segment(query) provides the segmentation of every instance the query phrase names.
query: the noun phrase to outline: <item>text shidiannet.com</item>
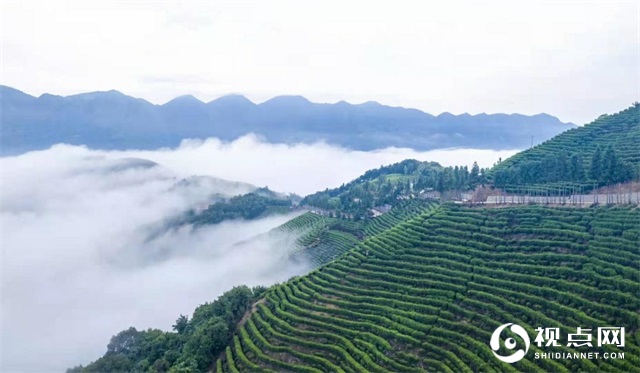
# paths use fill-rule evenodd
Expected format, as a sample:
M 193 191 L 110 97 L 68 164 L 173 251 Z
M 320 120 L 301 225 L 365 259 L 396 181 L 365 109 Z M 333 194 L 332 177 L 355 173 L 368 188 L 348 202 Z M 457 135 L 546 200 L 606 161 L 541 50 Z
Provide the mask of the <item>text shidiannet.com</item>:
M 584 352 L 537 352 L 533 355 L 535 359 L 552 359 L 556 360 L 565 359 L 624 359 L 624 352 L 613 352 L 588 351 Z M 608 345 L 614 346 L 619 348 L 624 346 L 624 328 L 616 327 L 599 327 L 597 330 L 597 346 L 601 347 Z M 567 347 L 576 347 L 581 348 L 594 346 L 595 342 L 591 333 L 593 329 L 579 328 L 576 333 L 569 334 Z M 559 328 L 537 328 L 538 335 L 534 342 L 540 347 L 544 346 L 559 346 L 558 341 L 560 330 Z
M 567 360 L 574 359 L 624 359 L 624 352 L 606 352 L 602 353 L 598 352 L 572 352 L 570 353 L 552 352 L 547 353 L 543 352 L 536 352 L 534 356 L 535 359 L 552 359 L 556 360 L 567 359 Z

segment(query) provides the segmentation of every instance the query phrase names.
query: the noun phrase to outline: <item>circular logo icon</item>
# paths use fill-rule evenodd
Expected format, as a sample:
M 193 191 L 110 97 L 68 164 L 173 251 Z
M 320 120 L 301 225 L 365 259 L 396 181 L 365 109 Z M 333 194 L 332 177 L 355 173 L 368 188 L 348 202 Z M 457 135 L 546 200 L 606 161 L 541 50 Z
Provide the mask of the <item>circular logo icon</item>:
M 495 356 L 500 360 L 507 363 L 514 363 L 521 360 L 525 356 L 529 349 L 530 345 L 530 340 L 526 331 L 519 325 L 511 323 L 507 323 L 498 327 L 493 333 L 490 342 L 490 346 L 492 349 Z M 510 326 L 511 331 L 522 338 L 525 343 L 525 350 L 519 349 L 512 354 L 507 356 L 504 356 L 497 353 L 500 348 L 500 337 L 503 330 Z M 504 345 L 508 350 L 512 350 L 516 347 L 516 343 L 515 339 L 510 337 L 505 340 Z

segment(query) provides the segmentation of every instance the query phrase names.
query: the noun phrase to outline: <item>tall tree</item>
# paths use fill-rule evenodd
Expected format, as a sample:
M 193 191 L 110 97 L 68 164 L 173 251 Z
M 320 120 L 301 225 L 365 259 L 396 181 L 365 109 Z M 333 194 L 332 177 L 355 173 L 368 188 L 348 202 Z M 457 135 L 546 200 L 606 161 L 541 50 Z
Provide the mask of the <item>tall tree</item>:
M 606 150 L 603 157 L 602 162 L 602 167 L 603 179 L 608 183 L 613 183 L 617 181 L 616 176 L 618 173 L 618 164 L 617 157 L 615 151 L 611 145 L 609 145 Z
M 558 156 L 556 158 L 556 164 L 555 175 L 554 179 L 559 180 L 567 180 L 570 176 L 570 161 L 567 153 L 563 152 Z
M 469 175 L 469 183 L 471 188 L 475 188 L 475 187 L 479 182 L 479 177 L 480 169 L 476 161 L 474 161 Z
M 435 188 L 437 191 L 442 193 L 446 188 L 445 183 L 445 181 L 444 172 L 443 172 L 438 173 L 438 174 L 435 186 Z
M 572 182 L 579 182 L 584 180 L 584 167 L 582 162 L 582 158 L 576 154 L 573 154 L 570 159 L 570 176 Z
M 176 323 L 172 326 L 173 330 L 180 334 L 184 333 L 185 332 L 188 325 L 188 316 L 183 315 L 179 315 L 181 316 L 176 320 Z
M 589 175 L 590 179 L 598 181 L 602 179 L 602 152 L 600 147 L 598 146 L 591 159 L 590 170 Z

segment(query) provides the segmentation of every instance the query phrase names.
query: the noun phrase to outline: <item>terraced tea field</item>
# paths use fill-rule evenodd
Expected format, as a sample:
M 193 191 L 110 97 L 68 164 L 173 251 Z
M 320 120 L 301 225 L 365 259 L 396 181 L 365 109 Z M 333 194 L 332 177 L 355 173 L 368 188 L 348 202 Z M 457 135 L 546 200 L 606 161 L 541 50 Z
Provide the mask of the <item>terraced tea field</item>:
M 293 257 L 317 267 L 339 257 L 359 243 L 365 236 L 369 237 L 392 227 L 411 217 L 416 216 L 434 207 L 435 202 L 418 199 L 400 201 L 391 211 L 375 218 L 364 221 L 355 222 L 351 220 L 333 218 L 310 213 L 306 213 L 286 223 L 275 230 L 276 233 L 290 233 L 295 236 L 299 235 L 296 241 L 296 248 L 292 254 Z
M 536 146 L 516 154 L 493 167 L 489 172 L 496 186 L 510 193 L 537 195 L 559 195 L 580 194 L 599 187 L 640 180 L 640 115 L 640 104 L 636 104 L 613 115 L 603 115 L 591 123 L 572 129 Z
M 428 210 L 434 206 L 436 202 L 432 202 L 418 199 L 413 199 L 411 200 L 406 200 L 401 202 L 389 212 L 373 219 L 369 220 L 364 231 L 367 236 L 372 236 L 392 227 L 414 215 L 417 215 Z
M 263 299 L 254 304 L 252 314 L 239 327 L 231 343 L 213 367 L 216 372 L 261 371 L 308 372 L 405 372 L 554 371 L 640 371 L 639 323 L 640 295 L 640 209 L 629 207 L 564 208 L 537 206 L 494 208 L 475 208 L 447 204 L 423 209 L 418 214 L 385 230 L 365 226 L 368 237 L 340 258 L 306 275 L 271 288 Z M 566 335 L 579 327 L 595 329 L 600 326 L 620 326 L 626 329 L 625 348 L 606 346 L 595 351 L 625 352 L 625 359 L 607 360 L 570 359 L 566 360 L 534 359 L 535 352 L 551 352 L 533 343 L 537 327 L 558 327 L 561 331 L 560 347 L 553 347 L 553 352 L 585 351 L 581 348 L 567 347 Z M 503 323 L 521 324 L 531 337 L 531 347 L 524 359 L 514 364 L 504 363 L 495 358 L 489 344 L 492 332 Z

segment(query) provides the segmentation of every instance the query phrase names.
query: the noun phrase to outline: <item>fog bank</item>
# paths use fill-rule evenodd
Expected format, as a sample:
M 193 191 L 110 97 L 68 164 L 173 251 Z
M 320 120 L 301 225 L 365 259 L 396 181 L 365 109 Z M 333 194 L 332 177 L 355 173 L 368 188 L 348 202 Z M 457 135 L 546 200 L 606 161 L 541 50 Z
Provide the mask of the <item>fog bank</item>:
M 0 221 L 2 256 L 2 371 L 57 371 L 93 360 L 102 355 L 111 336 L 128 327 L 169 329 L 179 314 L 190 314 L 197 305 L 212 300 L 235 285 L 270 285 L 306 271 L 304 266 L 286 262 L 287 247 L 276 244 L 275 237 L 251 238 L 285 222 L 293 216 L 281 216 L 248 222 L 229 222 L 196 230 L 189 226 L 166 230 L 166 221 L 203 202 L 211 192 L 199 184 L 176 188 L 177 179 L 170 170 L 141 161 L 121 161 L 111 160 L 81 148 L 59 147 L 49 150 L 1 160 L 2 182 Z M 241 188 L 214 191 L 230 195 L 245 191 Z
M 117 157 L 138 157 L 152 160 L 183 174 L 196 174 L 211 175 L 227 179 L 247 182 L 260 186 L 268 185 L 272 189 L 284 192 L 293 192 L 303 195 L 310 194 L 319 190 L 338 186 L 359 176 L 367 170 L 411 158 L 423 161 L 434 161 L 446 166 L 466 165 L 470 167 L 475 160 L 482 167 L 490 167 L 500 158 L 505 159 L 519 150 L 455 149 L 442 149 L 423 152 L 402 148 L 390 148 L 374 151 L 354 151 L 321 143 L 289 145 L 264 142 L 252 135 L 248 135 L 231 142 L 226 143 L 214 138 L 204 140 L 184 140 L 179 148 L 150 151 L 129 151 L 108 153 Z
M 289 248 L 281 238 L 261 234 L 287 221 L 293 216 L 281 216 L 253 221 L 234 221 L 195 230 L 189 226 L 167 230 L 166 223 L 188 210 L 208 202 L 213 194 L 231 196 L 252 191 L 253 185 L 203 179 L 197 182 L 179 183 L 180 179 L 194 175 L 207 175 L 303 195 L 347 182 L 369 169 L 410 158 L 440 162 L 444 165 L 470 165 L 475 159 L 484 167 L 515 152 L 465 149 L 418 152 L 408 149 L 386 149 L 372 152 L 352 151 L 323 144 L 307 145 L 268 144 L 250 135 L 229 143 L 211 139 L 204 141 L 185 141 L 179 148 L 150 151 L 105 151 L 76 146 L 58 145 L 46 150 L 0 159 L 0 236 L 2 252 L 2 371 L 57 371 L 93 360 L 102 355 L 111 336 L 128 327 L 169 329 L 179 314 L 190 314 L 197 305 L 212 300 L 235 285 L 269 285 L 306 272 L 306 265 L 292 263 L 286 259 Z

